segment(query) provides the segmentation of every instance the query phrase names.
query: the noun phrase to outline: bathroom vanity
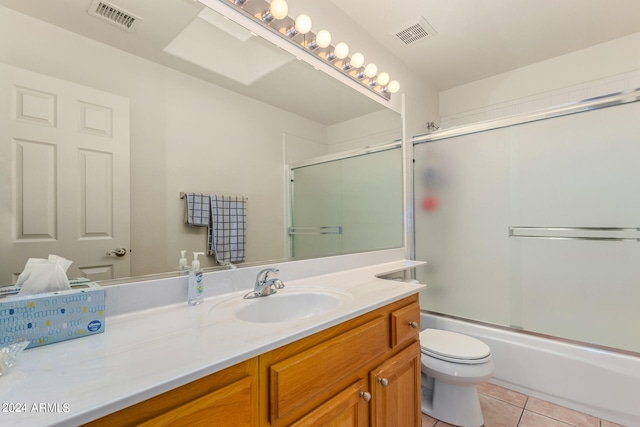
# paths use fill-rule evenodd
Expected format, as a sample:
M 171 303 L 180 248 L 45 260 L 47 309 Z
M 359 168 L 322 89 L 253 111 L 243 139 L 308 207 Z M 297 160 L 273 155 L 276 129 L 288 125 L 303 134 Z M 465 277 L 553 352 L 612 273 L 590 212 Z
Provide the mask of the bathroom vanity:
M 205 302 L 197 306 L 186 305 L 186 278 L 173 278 L 164 283 L 139 283 L 105 288 L 107 313 L 105 333 L 26 350 L 9 374 L 0 378 L 0 400 L 32 408 L 34 403 L 45 403 L 50 412 L 1 413 L 1 420 L 13 426 L 122 425 L 188 425 L 257 426 L 323 425 L 330 421 L 357 426 L 420 425 L 420 348 L 418 343 L 420 314 L 417 295 L 424 285 L 376 277 L 389 272 L 410 269 L 423 263 L 385 256 L 375 258 L 354 255 L 275 264 L 286 287 L 272 295 L 245 301 L 244 297 L 257 274 L 251 267 L 205 274 Z M 158 299 L 179 288 L 180 303 L 160 304 L 155 297 L 145 299 L 151 286 Z
M 416 294 L 308 337 L 268 352 L 148 400 L 92 422 L 87 426 L 143 425 L 155 426 L 196 425 L 200 421 L 207 425 L 253 426 L 305 426 L 324 425 L 331 421 L 340 421 L 340 425 L 361 426 L 419 426 L 421 422 L 419 405 L 420 389 L 419 308 Z

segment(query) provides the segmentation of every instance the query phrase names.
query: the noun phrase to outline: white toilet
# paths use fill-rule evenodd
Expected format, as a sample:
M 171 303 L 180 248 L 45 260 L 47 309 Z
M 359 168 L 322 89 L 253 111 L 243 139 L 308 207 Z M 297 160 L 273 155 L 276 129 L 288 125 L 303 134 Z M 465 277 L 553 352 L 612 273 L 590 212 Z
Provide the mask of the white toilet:
M 477 339 L 458 333 L 434 329 L 425 329 L 420 334 L 422 383 L 422 412 L 434 418 L 456 426 L 471 427 L 479 427 L 483 425 L 484 421 L 477 392 L 476 385 L 486 381 L 491 378 L 494 368 L 489 346 Z

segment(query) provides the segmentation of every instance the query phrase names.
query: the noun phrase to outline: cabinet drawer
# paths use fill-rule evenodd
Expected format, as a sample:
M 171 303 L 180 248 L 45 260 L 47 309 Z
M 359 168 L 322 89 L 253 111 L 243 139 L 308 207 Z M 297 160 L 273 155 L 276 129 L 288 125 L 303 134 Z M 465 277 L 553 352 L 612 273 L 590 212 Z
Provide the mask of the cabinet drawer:
M 187 426 L 191 427 L 212 425 L 230 427 L 254 427 L 259 425 L 258 414 L 258 358 L 253 358 L 217 372 L 182 386 L 103 417 L 82 426 L 85 427 L 140 426 Z
M 420 311 L 419 304 L 416 302 L 400 309 L 396 310 L 391 313 L 391 347 L 394 348 L 399 345 L 409 341 L 418 339 L 420 330 Z
M 270 392 L 270 419 L 272 423 L 325 392 L 337 383 L 369 362 L 383 355 L 386 351 L 388 340 L 387 322 L 384 317 L 380 317 L 290 358 L 269 367 Z
M 196 427 L 200 426 L 205 427 L 216 425 L 228 427 L 251 427 L 256 425 L 255 403 L 256 399 L 252 392 L 254 381 L 254 377 L 247 377 L 239 381 L 208 394 L 138 425 L 138 427 Z

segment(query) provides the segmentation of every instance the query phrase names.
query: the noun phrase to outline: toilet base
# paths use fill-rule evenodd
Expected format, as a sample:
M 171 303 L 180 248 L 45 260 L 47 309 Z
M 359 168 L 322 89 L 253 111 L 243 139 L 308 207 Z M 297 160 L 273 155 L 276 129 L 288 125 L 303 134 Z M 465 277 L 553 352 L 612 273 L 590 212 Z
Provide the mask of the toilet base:
M 436 419 L 452 425 L 464 427 L 481 427 L 484 423 L 482 412 L 478 395 L 475 384 L 450 384 L 422 374 L 422 412 Z

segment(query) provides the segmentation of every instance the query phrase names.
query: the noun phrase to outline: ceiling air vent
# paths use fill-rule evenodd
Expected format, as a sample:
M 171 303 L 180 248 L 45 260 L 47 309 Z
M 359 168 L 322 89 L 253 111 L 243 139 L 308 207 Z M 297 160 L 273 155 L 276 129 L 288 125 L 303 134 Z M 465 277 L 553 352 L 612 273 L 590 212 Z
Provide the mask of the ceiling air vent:
M 417 19 L 406 25 L 401 30 L 391 32 L 407 46 L 415 43 L 428 37 L 430 37 L 436 34 L 436 32 L 430 24 L 422 17 Z
M 133 32 L 138 21 L 143 19 L 114 5 L 101 0 L 94 0 L 91 5 L 88 11 L 89 14 L 129 32 Z

